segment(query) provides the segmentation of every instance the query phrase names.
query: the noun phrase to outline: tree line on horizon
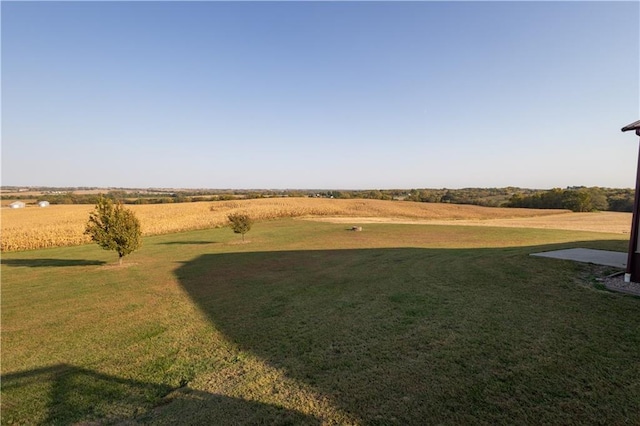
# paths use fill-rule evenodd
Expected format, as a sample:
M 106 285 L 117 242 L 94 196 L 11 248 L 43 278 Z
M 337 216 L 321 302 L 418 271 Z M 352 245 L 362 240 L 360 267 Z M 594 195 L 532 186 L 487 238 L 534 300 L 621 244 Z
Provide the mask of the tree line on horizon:
M 189 190 L 170 192 L 161 195 L 119 190 L 112 190 L 102 194 L 78 194 L 71 192 L 56 194 L 45 194 L 37 198 L 41 201 L 48 201 L 52 204 L 96 204 L 101 196 L 126 204 L 147 204 L 224 201 L 246 199 L 282 197 L 304 197 L 346 199 L 367 199 L 390 200 L 436 203 L 465 204 L 493 207 L 504 207 L 550 209 L 566 209 L 578 212 L 597 211 L 609 211 L 632 212 L 635 193 L 633 189 L 624 189 L 577 186 L 546 190 L 511 187 L 499 188 L 425 189 L 349 190 L 259 190 L 189 191 Z M 28 200 L 34 197 L 25 195 L 11 198 Z
M 520 194 L 513 195 L 505 206 L 508 207 L 516 207 L 547 209 L 567 209 L 576 212 L 608 211 L 633 212 L 634 190 L 603 189 L 596 187 L 589 188 L 583 187 L 576 188 L 561 189 L 557 188 L 524 196 Z
M 345 192 L 341 191 L 332 191 L 326 194 L 334 198 L 362 198 L 396 200 L 404 200 L 418 202 L 462 204 L 478 205 L 488 207 L 503 207 L 549 209 L 565 209 L 577 212 L 606 211 L 633 212 L 634 189 L 622 189 L 579 186 L 579 187 L 556 188 L 548 190 L 526 189 L 513 187 L 499 188 L 428 189 L 413 189 L 403 194 L 400 190 L 378 190 Z

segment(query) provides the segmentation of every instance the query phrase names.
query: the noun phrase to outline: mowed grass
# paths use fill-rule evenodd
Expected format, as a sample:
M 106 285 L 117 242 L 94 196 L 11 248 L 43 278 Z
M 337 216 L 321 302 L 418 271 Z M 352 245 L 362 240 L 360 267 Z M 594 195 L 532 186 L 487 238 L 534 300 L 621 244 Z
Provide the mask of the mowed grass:
M 146 237 L 143 248 L 125 259 L 125 267 L 114 266 L 117 256 L 92 245 L 2 254 L 2 424 L 139 423 L 162 424 L 396 424 L 640 424 L 640 360 L 640 299 L 600 290 L 593 277 L 610 272 L 586 264 L 530 257 L 532 252 L 571 247 L 586 247 L 626 251 L 625 235 L 552 230 L 427 225 L 365 224 L 362 232 L 349 232 L 346 225 L 288 220 L 257 222 L 244 243 L 227 228 Z

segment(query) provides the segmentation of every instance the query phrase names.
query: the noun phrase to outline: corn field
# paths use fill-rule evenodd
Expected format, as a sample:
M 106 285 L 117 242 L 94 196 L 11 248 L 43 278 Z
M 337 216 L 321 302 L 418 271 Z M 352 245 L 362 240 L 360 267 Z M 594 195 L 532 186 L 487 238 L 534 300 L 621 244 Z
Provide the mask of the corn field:
M 393 201 L 350 199 L 278 198 L 170 204 L 138 205 L 127 205 L 141 221 L 143 235 L 153 235 L 226 226 L 229 213 L 246 213 L 255 221 L 291 217 L 367 217 L 400 218 L 415 220 L 474 220 L 527 217 L 553 214 L 559 211 L 522 209 L 490 208 L 465 205 L 437 204 Z M 1 251 L 16 251 L 90 243 L 90 238 L 83 233 L 90 213 L 94 207 L 90 205 L 54 205 L 46 208 L 30 207 L 19 209 L 2 209 L 1 234 Z

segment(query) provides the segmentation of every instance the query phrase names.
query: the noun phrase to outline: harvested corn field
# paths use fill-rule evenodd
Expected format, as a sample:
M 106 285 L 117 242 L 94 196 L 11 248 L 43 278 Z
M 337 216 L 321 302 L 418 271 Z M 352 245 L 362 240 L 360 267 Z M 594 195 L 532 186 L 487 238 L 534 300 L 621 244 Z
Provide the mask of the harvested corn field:
M 357 223 L 361 224 L 372 223 L 381 223 L 447 225 L 453 224 L 467 226 L 483 226 L 517 228 L 552 229 L 578 231 L 624 234 L 630 234 L 632 213 L 616 212 L 599 212 L 585 213 L 563 212 L 542 216 L 521 217 L 509 218 L 455 219 L 408 219 L 400 217 L 316 217 L 311 220 L 334 223 Z

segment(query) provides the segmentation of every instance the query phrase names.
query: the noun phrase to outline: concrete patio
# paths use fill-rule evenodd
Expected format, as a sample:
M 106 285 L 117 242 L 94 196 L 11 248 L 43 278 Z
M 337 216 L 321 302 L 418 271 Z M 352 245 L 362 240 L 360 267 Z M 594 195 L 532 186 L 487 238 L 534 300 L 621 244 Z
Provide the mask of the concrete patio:
M 623 270 L 626 270 L 627 258 L 627 253 L 602 250 L 579 248 L 551 251 L 531 254 L 531 256 L 542 257 L 565 260 L 570 260 L 580 262 L 613 267 L 620 268 L 620 272 L 601 279 L 600 280 L 608 290 L 632 295 L 636 296 L 640 296 L 640 283 L 630 282 L 625 282 Z
M 571 249 L 559 250 L 530 254 L 533 256 L 575 261 L 594 264 L 614 267 L 624 269 L 626 268 L 627 260 L 627 253 L 583 248 L 575 248 Z

